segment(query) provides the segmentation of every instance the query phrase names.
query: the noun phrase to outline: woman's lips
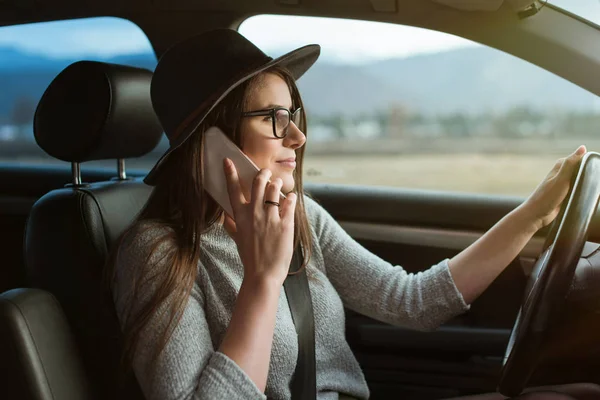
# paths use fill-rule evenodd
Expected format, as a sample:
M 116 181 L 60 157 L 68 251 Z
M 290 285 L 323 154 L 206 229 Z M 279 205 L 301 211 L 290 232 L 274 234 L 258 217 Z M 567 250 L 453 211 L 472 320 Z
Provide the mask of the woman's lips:
M 277 163 L 287 168 L 293 169 L 296 167 L 296 163 L 295 159 L 291 158 L 289 159 L 288 159 L 277 161 Z

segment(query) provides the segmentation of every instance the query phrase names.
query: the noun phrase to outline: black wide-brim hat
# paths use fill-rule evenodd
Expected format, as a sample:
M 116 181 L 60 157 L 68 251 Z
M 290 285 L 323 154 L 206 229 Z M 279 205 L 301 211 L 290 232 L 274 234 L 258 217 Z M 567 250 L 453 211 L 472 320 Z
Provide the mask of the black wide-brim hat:
M 157 64 L 151 83 L 151 101 L 154 109 L 171 145 L 145 178 L 144 182 L 150 185 L 154 185 L 163 165 L 171 153 L 189 138 L 218 103 L 224 99 L 231 91 L 245 81 L 266 70 L 275 66 L 281 66 L 288 70 L 295 79 L 299 78 L 315 63 L 320 53 L 320 46 L 315 44 L 301 47 L 275 59 L 268 56 L 246 38 L 233 29 L 217 29 L 187 39 L 173 46 L 164 53 Z

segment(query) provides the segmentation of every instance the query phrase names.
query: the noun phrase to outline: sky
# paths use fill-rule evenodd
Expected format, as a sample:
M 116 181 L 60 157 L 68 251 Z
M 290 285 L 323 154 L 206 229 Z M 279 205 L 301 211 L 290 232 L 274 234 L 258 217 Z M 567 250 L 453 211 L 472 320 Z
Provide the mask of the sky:
M 308 43 L 319 43 L 322 48 L 321 58 L 331 62 L 338 62 L 354 64 L 392 58 L 399 58 L 418 54 L 439 52 L 462 47 L 480 46 L 480 44 L 449 34 L 412 27 L 383 23 L 324 18 L 295 18 L 272 16 L 260 16 L 246 20 L 239 30 L 262 49 L 274 51 L 272 55 L 276 56 Z M 600 0 L 551 0 L 552 3 L 580 15 L 584 15 L 600 25 Z M 272 29 L 264 29 L 265 24 Z M 273 36 L 273 31 L 279 33 Z
M 451 35 L 419 28 L 367 21 L 320 18 L 291 18 L 283 16 L 259 16 L 248 19 L 240 27 L 240 32 L 271 55 L 276 56 L 306 44 L 317 43 L 322 47 L 321 57 L 329 62 L 357 63 L 390 58 L 399 58 L 422 53 L 431 53 L 449 49 L 476 45 L 471 41 Z M 271 29 L 264 29 L 265 25 Z M 277 36 L 272 34 L 278 32 Z
M 241 32 L 270 55 L 275 56 L 308 43 L 319 43 L 322 47 L 322 58 L 330 62 L 351 63 L 361 63 L 390 58 L 404 57 L 422 53 L 429 53 L 476 45 L 472 42 L 455 36 L 417 28 L 372 22 L 300 17 L 257 16 L 245 21 L 240 28 Z M 131 22 L 115 18 L 95 18 L 97 19 L 53 22 L 0 28 L 0 46 L 14 46 L 29 52 L 46 54 L 51 57 L 94 56 L 105 57 L 125 54 L 151 52 L 151 47 L 144 33 Z M 555 3 L 600 24 L 600 0 L 550 0 Z M 388 40 L 380 40 L 383 36 Z
M 5 27 L 0 28 L 0 46 L 13 46 L 32 53 L 40 53 L 57 58 L 89 54 L 104 57 L 115 55 L 148 52 L 152 51 L 149 41 L 141 29 L 131 22 L 116 18 L 94 18 L 88 19 L 29 24 Z

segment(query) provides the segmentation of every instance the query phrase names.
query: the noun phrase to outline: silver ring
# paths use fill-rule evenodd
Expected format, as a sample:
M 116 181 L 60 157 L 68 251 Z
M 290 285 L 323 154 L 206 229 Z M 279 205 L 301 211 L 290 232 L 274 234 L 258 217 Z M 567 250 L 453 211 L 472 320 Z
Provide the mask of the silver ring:
M 267 205 L 271 205 L 279 207 L 281 205 L 277 202 L 271 201 L 269 200 L 264 201 L 264 204 Z

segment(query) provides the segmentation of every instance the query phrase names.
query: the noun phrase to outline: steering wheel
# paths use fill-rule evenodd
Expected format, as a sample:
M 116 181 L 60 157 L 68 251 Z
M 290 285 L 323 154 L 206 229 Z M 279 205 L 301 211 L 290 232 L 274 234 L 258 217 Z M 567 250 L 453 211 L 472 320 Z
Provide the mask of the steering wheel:
M 551 226 L 542 251 L 537 260 L 527 283 L 524 300 L 511 333 L 503 361 L 498 388 L 499 392 L 506 396 L 515 396 L 520 394 L 525 387 L 539 362 L 547 334 L 554 325 L 564 309 L 566 297 L 572 282 L 578 262 L 588 235 L 588 229 L 597 208 L 600 191 L 600 153 L 588 152 L 583 157 L 578 168 L 571 181 L 571 187 L 557 217 Z

